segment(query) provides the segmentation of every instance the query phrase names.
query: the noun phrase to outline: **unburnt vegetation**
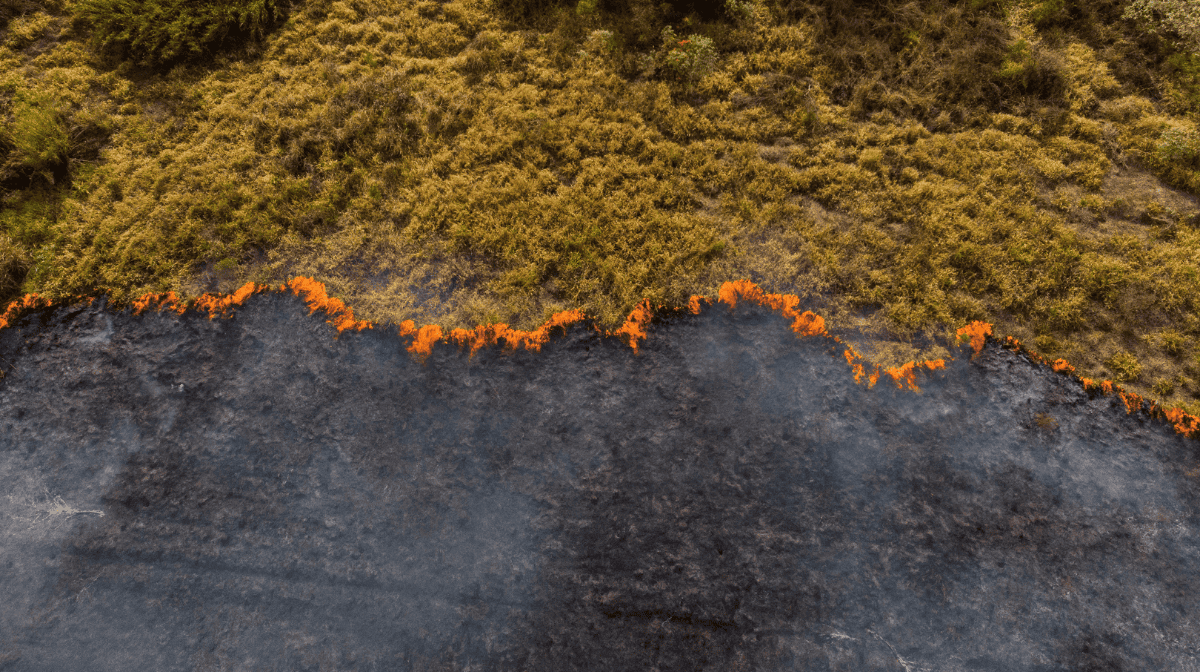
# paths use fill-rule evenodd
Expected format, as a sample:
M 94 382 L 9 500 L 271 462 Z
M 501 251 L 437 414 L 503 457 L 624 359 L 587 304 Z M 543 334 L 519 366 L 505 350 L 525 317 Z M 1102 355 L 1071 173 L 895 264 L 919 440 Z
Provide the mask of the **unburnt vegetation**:
M 637 0 L 308 0 L 286 3 L 149 0 L 0 0 L 0 300 L 106 295 L 121 305 L 148 293 L 175 291 L 182 299 L 308 275 L 353 308 L 357 319 L 439 325 L 445 330 L 499 322 L 531 331 L 557 312 L 577 307 L 614 330 L 641 300 L 682 307 L 693 294 L 715 296 L 722 282 L 747 278 L 769 292 L 796 294 L 865 355 L 884 365 L 944 356 L 956 328 L 977 319 L 1051 358 L 1066 358 L 1080 376 L 1117 381 L 1130 391 L 1200 415 L 1200 59 L 1193 17 L 1164 0 L 887 0 L 757 0 L 660 4 Z

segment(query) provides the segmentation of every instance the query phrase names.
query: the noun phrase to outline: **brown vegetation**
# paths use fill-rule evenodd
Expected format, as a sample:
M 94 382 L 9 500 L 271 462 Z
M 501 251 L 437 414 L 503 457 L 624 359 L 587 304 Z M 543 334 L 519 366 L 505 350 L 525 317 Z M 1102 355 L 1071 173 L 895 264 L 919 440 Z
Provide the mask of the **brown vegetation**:
M 763 288 L 818 310 L 875 361 L 908 379 L 904 362 L 941 359 L 955 344 L 956 326 L 977 320 L 1073 365 L 1090 379 L 1117 379 L 1134 394 L 1200 414 L 1200 131 L 1200 59 L 1168 25 L 1150 33 L 1124 0 L 846 2 L 841 0 L 731 2 L 724 12 L 643 2 L 544 2 L 533 9 L 489 0 L 346 0 L 260 6 L 245 26 L 223 26 L 184 49 L 140 35 L 153 49 L 115 38 L 98 2 L 0 2 L 0 301 L 107 294 L 119 303 L 170 291 L 186 300 L 255 283 L 275 285 L 311 277 L 372 323 L 425 324 L 422 341 L 491 324 L 532 332 L 556 314 L 578 309 L 614 330 L 642 305 L 685 305 L 693 295 L 717 295 L 725 282 L 746 279 Z

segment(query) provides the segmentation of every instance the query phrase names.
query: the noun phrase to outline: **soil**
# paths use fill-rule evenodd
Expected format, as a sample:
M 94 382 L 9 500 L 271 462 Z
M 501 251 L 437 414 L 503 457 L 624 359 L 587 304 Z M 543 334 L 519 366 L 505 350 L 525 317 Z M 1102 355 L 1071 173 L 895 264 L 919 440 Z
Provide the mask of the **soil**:
M 1200 578 L 1200 444 L 1154 418 L 989 338 L 978 355 L 962 346 L 941 370 L 918 370 L 919 392 L 898 388 L 886 374 L 872 387 L 855 380 L 841 346 L 828 337 L 798 337 L 781 314 L 751 302 L 705 304 L 699 312 L 657 310 L 637 348 L 579 322 L 556 328 L 540 352 L 489 345 L 473 354 L 442 340 L 423 363 L 394 324 L 343 333 L 294 293 L 256 293 L 223 316 L 109 308 L 106 299 L 30 311 L 0 333 L 0 670 L 972 670 L 1195 670 L 1200 658 L 1195 632 Z

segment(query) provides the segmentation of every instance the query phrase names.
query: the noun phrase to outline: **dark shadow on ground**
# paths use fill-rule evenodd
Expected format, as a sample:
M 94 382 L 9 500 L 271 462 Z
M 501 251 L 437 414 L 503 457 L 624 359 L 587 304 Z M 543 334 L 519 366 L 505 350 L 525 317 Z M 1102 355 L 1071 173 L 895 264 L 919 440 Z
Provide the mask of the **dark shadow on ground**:
M 778 312 L 747 302 L 657 316 L 636 350 L 579 322 L 558 329 L 540 352 L 487 347 L 473 355 L 441 342 L 422 365 L 394 327 L 338 333 L 294 294 L 255 295 L 224 317 L 108 309 L 104 301 L 33 311 L 0 332 L 0 488 L 0 670 L 121 670 L 888 670 L 1200 670 L 1199 444 L 1161 421 L 989 339 L 978 356 L 963 347 L 943 370 L 918 372 L 919 393 L 896 387 L 886 375 L 872 388 L 856 383 L 841 346 L 824 337 L 798 337 Z

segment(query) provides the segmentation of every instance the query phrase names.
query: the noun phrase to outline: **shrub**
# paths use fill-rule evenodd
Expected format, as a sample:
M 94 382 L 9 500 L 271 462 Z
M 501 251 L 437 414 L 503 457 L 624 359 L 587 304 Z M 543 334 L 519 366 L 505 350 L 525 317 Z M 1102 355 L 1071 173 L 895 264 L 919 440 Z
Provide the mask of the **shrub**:
M 1043 0 L 1036 4 L 1030 12 L 1029 17 L 1033 24 L 1040 28 L 1044 28 L 1062 19 L 1066 13 L 1066 8 L 1064 0 Z
M 586 43 L 587 48 L 594 53 L 605 54 L 610 54 L 616 51 L 617 47 L 613 32 L 606 30 L 594 30 L 590 34 Z
M 1061 346 L 1058 341 L 1049 335 L 1043 334 L 1035 337 L 1034 342 L 1035 346 L 1040 353 L 1047 354 L 1053 354 L 1061 350 Z
M 43 175 L 53 184 L 53 169 L 65 161 L 71 144 L 60 115 L 51 98 L 43 94 L 21 92 L 16 95 L 11 128 L 0 141 L 7 145 L 11 144 L 16 150 L 15 156 L 10 160 L 10 165 L 33 170 Z
M 1162 30 L 1182 37 L 1183 44 L 1170 40 L 1176 50 L 1200 51 L 1200 4 L 1193 0 L 1133 0 L 1122 15 L 1123 19 L 1136 21 L 1141 28 L 1149 34 L 1162 36 Z
M 1163 131 L 1156 149 L 1158 155 L 1163 161 L 1180 166 L 1195 166 L 1200 155 L 1200 135 L 1195 131 L 1190 131 L 1173 127 L 1171 127 Z
M 725 6 L 729 15 L 734 21 L 736 25 L 746 27 L 753 26 L 760 16 L 759 11 L 759 6 L 751 0 L 746 0 L 742 2 L 735 0 L 725 0 Z
M 44 11 L 48 13 L 55 13 L 61 11 L 63 0 L 0 0 L 0 30 L 4 29 L 11 19 L 40 11 Z
M 715 68 L 717 58 L 713 48 L 713 42 L 708 38 L 694 34 L 680 41 L 671 26 L 666 26 L 662 32 L 665 47 L 670 49 L 665 58 L 666 67 L 674 72 L 676 78 L 687 83 L 689 92 L 695 83 L 712 72 Z
M 27 273 L 32 266 L 33 260 L 24 248 L 9 236 L 0 232 L 0 312 L 9 301 L 15 299 Z
M 1052 50 L 1031 44 L 1023 39 L 1019 39 L 1014 43 L 1008 46 L 996 74 L 997 80 L 1007 91 L 1024 96 L 1032 96 L 1042 100 L 1053 101 L 1061 101 L 1068 88 L 1066 74 L 1066 64 L 1062 58 Z
M 1181 332 L 1171 329 L 1162 331 L 1159 335 L 1162 349 L 1169 354 L 1173 356 L 1179 355 L 1182 351 L 1186 342 L 1186 338 Z
M 260 39 L 271 21 L 278 18 L 275 0 L 84 0 L 80 0 L 74 7 L 75 18 L 93 27 L 92 46 L 98 49 L 116 49 L 133 58 L 137 66 L 158 67 L 189 57 L 199 56 L 208 49 L 224 42 L 232 30 L 246 31 L 253 39 Z
M 1009 49 L 998 73 L 1001 78 L 1014 78 L 1023 77 L 1033 64 L 1032 52 L 1029 44 L 1025 39 L 1018 39 Z
M 1175 381 L 1170 379 L 1160 379 L 1153 385 L 1152 390 L 1153 393 L 1161 398 L 1166 398 L 1171 396 L 1175 390 Z
M 71 179 L 71 169 L 77 165 L 95 163 L 101 149 L 110 138 L 114 127 L 112 119 L 101 109 L 85 104 L 84 109 L 73 112 L 61 105 L 57 97 L 45 91 L 20 90 L 14 93 L 10 124 L 7 115 L 0 111 L 0 184 L 7 186 L 17 184 L 33 186 L 32 176 L 39 175 L 52 186 L 64 179 Z
M 490 0 L 493 9 L 505 18 L 521 22 L 533 19 L 543 19 L 552 15 L 556 9 L 561 3 L 556 0 Z M 575 12 L 581 16 L 586 16 L 597 9 L 596 4 L 591 2 L 583 2 L 576 5 Z
M 1165 71 L 1171 75 L 1171 82 L 1164 89 L 1164 96 L 1170 103 L 1166 109 L 1174 108 L 1186 115 L 1193 109 L 1200 108 L 1200 45 L 1190 52 L 1174 53 L 1167 57 L 1168 67 Z
M 1118 353 L 1108 360 L 1105 365 L 1114 375 L 1115 382 L 1128 382 L 1136 380 L 1141 375 L 1141 365 L 1133 354 L 1123 351 Z

